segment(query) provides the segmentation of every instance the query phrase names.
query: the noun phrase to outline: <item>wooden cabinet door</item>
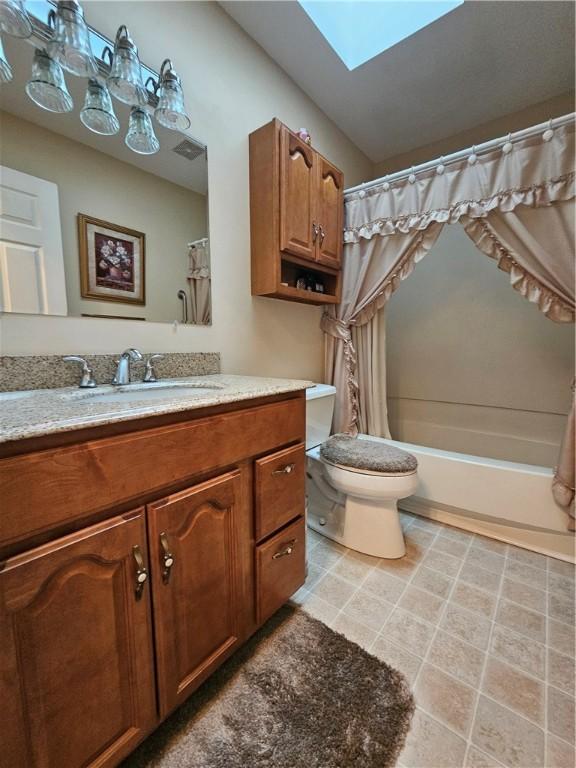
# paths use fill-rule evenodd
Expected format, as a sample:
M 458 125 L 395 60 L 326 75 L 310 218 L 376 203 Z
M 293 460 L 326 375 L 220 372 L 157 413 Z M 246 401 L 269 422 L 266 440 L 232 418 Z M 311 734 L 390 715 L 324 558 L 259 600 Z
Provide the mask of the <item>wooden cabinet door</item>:
M 4 702 L 0 728 L 0 766 L 5 767 L 52 768 L 117 765 L 156 723 L 149 593 L 147 578 L 136 596 L 137 567 L 133 547 L 147 566 L 146 535 L 142 509 L 101 523 L 8 560 L 0 573 L 0 700 Z
M 318 157 L 318 222 L 320 229 L 318 239 L 317 261 L 324 265 L 339 268 L 341 261 L 343 234 L 343 173 L 323 158 Z
M 286 127 L 282 126 L 280 130 L 280 251 L 314 261 L 316 250 L 316 189 L 317 183 L 316 174 L 317 154 L 304 142 L 290 132 Z
M 183 701 L 232 651 L 238 643 L 237 561 L 235 535 L 240 489 L 240 472 L 234 471 L 165 498 L 148 506 L 158 680 L 160 708 L 162 717 Z

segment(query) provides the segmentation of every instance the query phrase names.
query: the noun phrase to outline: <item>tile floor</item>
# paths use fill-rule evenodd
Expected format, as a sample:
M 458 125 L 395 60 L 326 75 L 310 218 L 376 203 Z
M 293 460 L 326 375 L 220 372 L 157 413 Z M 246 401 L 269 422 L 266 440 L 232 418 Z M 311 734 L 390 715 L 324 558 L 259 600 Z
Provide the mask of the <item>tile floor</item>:
M 292 599 L 313 615 L 386 662 L 404 672 L 413 687 L 417 708 L 409 737 L 398 763 L 403 768 L 533 768 L 574 768 L 574 693 L 575 687 L 574 568 L 569 564 L 402 512 L 408 554 L 398 562 L 381 560 L 350 551 L 309 530 L 309 574 L 305 585 Z

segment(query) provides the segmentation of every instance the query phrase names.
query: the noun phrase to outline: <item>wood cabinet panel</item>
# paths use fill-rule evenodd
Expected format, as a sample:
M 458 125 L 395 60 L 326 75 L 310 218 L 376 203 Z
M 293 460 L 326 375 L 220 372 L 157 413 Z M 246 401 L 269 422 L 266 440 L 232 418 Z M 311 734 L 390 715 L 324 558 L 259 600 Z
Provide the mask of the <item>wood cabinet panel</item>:
M 301 444 L 257 460 L 255 471 L 255 517 L 256 541 L 261 540 L 295 518 L 304 514 L 305 491 L 305 445 Z
M 320 156 L 318 164 L 318 180 L 317 184 L 318 204 L 318 218 L 320 230 L 318 242 L 317 260 L 324 265 L 332 267 L 339 267 L 341 262 L 343 235 L 343 174 L 325 159 Z
M 183 701 L 234 649 L 239 643 L 242 607 L 238 600 L 239 563 L 237 551 L 239 520 L 243 513 L 240 502 L 240 473 L 236 470 L 149 505 L 148 514 L 153 580 L 153 592 L 160 713 L 164 716 Z
M 261 455 L 284 445 L 301 440 L 305 432 L 305 401 L 303 393 L 297 397 L 252 408 L 194 420 L 172 426 L 144 430 L 126 435 L 81 443 L 64 448 L 47 450 L 0 460 L 0 551 L 6 546 L 74 520 L 80 520 L 123 503 L 136 503 L 148 496 L 201 473 L 226 467 L 251 456 Z
M 315 220 L 316 192 L 316 155 L 308 145 L 282 126 L 280 130 L 280 251 L 314 261 L 316 252 L 316 224 Z
M 153 727 L 156 718 L 153 673 L 149 588 L 145 581 L 139 600 L 136 596 L 136 564 L 132 547 L 139 546 L 145 565 L 147 557 L 143 509 L 91 527 L 7 561 L 0 575 L 0 698 L 5 704 L 0 730 L 1 738 L 0 765 L 6 768 L 25 766 L 32 768 L 76 768 L 82 766 L 114 766 L 133 749 L 145 733 Z
M 267 619 L 287 601 L 289 597 L 301 587 L 305 580 L 305 523 L 304 518 L 300 518 L 268 541 L 258 546 L 256 551 L 257 620 L 259 625 Z

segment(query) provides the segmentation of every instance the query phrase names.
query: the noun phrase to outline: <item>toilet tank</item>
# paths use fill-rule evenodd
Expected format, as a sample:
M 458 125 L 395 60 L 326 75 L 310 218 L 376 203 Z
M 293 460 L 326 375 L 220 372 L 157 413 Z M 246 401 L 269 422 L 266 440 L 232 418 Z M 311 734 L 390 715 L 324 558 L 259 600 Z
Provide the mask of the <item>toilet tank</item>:
M 313 387 L 307 388 L 306 393 L 306 450 L 317 446 L 327 440 L 330 435 L 331 426 L 334 409 L 336 388 L 330 385 L 322 384 L 318 384 Z

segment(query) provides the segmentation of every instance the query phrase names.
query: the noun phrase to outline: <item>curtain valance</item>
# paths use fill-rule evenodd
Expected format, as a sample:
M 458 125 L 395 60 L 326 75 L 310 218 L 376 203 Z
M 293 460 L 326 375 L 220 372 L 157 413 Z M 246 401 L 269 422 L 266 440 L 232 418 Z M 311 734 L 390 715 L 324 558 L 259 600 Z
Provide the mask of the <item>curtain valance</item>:
M 426 229 L 433 222 L 454 223 L 464 216 L 475 219 L 485 217 L 492 211 L 510 212 L 518 206 L 542 207 L 557 201 L 569 200 L 575 196 L 574 149 L 574 124 L 569 124 L 555 129 L 551 138 L 546 142 L 541 135 L 535 135 L 476 156 L 472 152 L 468 158 L 389 184 L 385 181 L 375 187 L 350 193 L 345 199 L 345 220 L 344 243 L 353 243 L 379 235 L 389 235 Z

